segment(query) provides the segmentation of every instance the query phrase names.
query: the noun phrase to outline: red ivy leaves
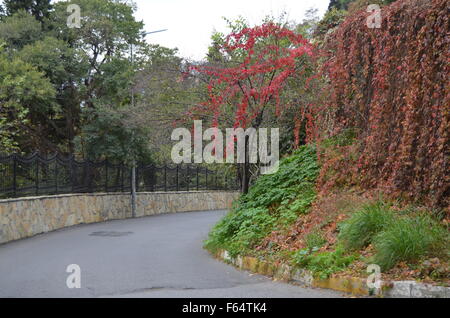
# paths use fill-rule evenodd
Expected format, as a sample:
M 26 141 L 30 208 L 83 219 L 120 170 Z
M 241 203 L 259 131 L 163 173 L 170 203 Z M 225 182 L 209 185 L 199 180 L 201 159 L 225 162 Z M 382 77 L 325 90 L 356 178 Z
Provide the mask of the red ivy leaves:
M 329 105 L 332 112 L 335 133 L 347 128 L 355 128 L 359 133 L 359 137 L 363 142 L 360 149 L 361 157 L 357 160 L 355 173 L 366 187 L 377 187 L 397 195 L 403 194 L 413 199 L 426 199 L 431 206 L 445 207 L 450 214 L 449 204 L 450 188 L 449 145 L 450 97 L 448 82 L 450 53 L 449 18 L 450 5 L 448 0 L 419 1 L 411 0 L 399 0 L 382 10 L 383 23 L 381 29 L 368 29 L 365 22 L 367 15 L 364 11 L 348 17 L 334 33 L 328 44 L 332 53 L 325 68 L 332 84 L 327 88 L 332 92 Z

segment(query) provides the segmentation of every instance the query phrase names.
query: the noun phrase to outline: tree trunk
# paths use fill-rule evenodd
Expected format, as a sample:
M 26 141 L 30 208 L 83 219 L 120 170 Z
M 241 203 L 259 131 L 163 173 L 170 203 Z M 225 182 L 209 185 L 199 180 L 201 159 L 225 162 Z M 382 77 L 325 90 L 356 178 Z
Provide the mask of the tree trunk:
M 249 153 L 249 137 L 245 135 L 245 161 L 241 166 L 241 191 L 243 194 L 247 194 L 249 189 L 250 177 Z

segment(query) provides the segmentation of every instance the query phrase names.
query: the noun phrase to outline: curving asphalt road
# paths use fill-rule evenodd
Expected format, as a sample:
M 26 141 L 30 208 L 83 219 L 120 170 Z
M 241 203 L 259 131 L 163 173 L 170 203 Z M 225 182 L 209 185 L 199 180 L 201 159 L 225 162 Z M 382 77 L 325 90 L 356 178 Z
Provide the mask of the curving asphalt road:
M 224 211 L 212 211 L 162 215 L 72 227 L 22 240 L 0 245 L 0 297 L 187 297 L 216 297 L 220 298 L 257 297 L 341 297 L 342 294 L 327 290 L 309 289 L 273 281 L 268 278 L 243 272 L 212 258 L 202 247 L 202 243 L 212 225 L 224 215 Z M 65 271 L 69 264 L 78 264 L 81 269 L 81 289 L 69 289 L 66 284 L 66 279 L 70 274 Z

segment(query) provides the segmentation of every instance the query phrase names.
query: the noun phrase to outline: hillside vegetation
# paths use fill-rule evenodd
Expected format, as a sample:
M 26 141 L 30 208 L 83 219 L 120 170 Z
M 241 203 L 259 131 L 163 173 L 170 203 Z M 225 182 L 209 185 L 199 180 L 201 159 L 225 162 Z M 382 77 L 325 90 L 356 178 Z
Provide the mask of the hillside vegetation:
M 449 221 L 450 217 L 449 114 L 450 97 L 448 83 L 450 53 L 448 32 L 450 3 L 445 0 L 420 1 L 400 0 L 382 8 L 382 28 L 368 29 L 366 23 L 367 13 L 363 10 L 356 10 L 345 18 L 337 27 L 321 34 L 318 42 L 321 51 L 324 89 L 317 92 L 323 104 L 310 106 L 306 128 L 308 145 L 283 160 L 278 173 L 259 178 L 247 194 L 238 199 L 233 209 L 212 231 L 205 245 L 209 250 L 226 249 L 232 255 L 243 254 L 259 256 L 309 269 L 322 278 L 342 271 L 365 276 L 367 265 L 375 263 L 381 266 L 384 275 L 395 278 L 430 280 L 448 284 L 450 250 Z M 319 27 L 329 23 L 321 21 Z
M 296 220 L 299 215 L 307 213 L 310 206 L 316 196 L 314 185 L 318 172 L 318 165 L 314 148 L 310 146 L 303 146 L 291 156 L 281 161 L 279 170 L 276 174 L 261 176 L 250 189 L 249 193 L 241 196 L 235 204 L 233 211 L 217 224 L 210 234 L 210 238 L 206 243 L 207 247 L 213 250 L 217 248 L 226 248 L 234 256 L 241 253 L 250 253 L 270 232 L 285 228 Z

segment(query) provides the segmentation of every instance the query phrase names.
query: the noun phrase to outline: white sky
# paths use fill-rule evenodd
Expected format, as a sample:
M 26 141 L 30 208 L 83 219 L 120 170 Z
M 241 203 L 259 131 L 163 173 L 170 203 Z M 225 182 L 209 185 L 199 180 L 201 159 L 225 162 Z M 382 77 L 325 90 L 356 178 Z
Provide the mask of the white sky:
M 178 48 L 181 56 L 198 60 L 205 57 L 213 29 L 227 34 L 226 25 L 222 18 L 224 16 L 230 19 L 236 18 L 240 15 L 247 19 L 252 24 L 260 23 L 265 16 L 270 15 L 278 17 L 283 11 L 287 12 L 289 20 L 300 22 L 304 19 L 304 13 L 310 8 L 319 8 L 319 13 L 322 17 L 329 5 L 329 0 L 132 0 L 137 4 L 138 10 L 136 14 L 137 20 L 144 20 L 146 32 L 163 29 L 169 29 L 166 32 L 151 34 L 146 38 L 149 43 L 162 45 L 171 48 Z

